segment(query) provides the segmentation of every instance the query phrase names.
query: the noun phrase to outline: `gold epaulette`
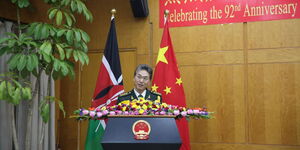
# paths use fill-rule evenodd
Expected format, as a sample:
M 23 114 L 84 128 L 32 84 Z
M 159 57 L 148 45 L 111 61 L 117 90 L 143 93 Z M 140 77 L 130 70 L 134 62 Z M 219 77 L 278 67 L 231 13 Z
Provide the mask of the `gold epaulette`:
M 155 92 L 156 91 L 151 91 L 152 93 L 157 95 L 161 96 L 161 93 Z
M 132 93 L 130 92 L 125 92 L 119 95 L 120 96 L 126 96 Z

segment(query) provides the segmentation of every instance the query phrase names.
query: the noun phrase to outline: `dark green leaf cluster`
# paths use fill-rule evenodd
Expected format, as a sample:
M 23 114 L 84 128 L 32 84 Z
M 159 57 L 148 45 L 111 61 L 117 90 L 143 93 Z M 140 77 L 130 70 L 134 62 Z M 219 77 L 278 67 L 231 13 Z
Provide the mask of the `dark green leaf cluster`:
M 87 44 L 90 40 L 88 34 L 84 31 L 75 27 L 76 19 L 73 14 L 76 13 L 83 14 L 88 21 L 92 21 L 92 16 L 90 12 L 86 7 L 82 0 L 46 0 L 44 1 L 52 6 L 48 11 L 49 20 L 50 18 L 53 23 L 34 22 L 28 25 L 26 29 L 26 33 L 22 33 L 18 35 L 9 32 L 9 38 L 4 38 L 0 40 L 0 56 L 6 53 L 12 55 L 9 61 L 7 62 L 10 70 L 20 72 L 24 78 L 32 73 L 38 76 L 38 69 L 45 70 L 47 74 L 52 76 L 55 80 L 66 76 L 75 77 L 73 60 L 78 61 L 83 65 L 89 63 L 89 59 L 87 53 L 88 49 Z
M 70 27 L 76 20 L 73 14 L 74 13 L 82 14 L 86 19 L 86 20 L 91 22 L 93 19 L 93 17 L 91 13 L 87 8 L 83 1 L 84 0 L 43 0 L 47 3 L 53 6 L 48 12 L 49 16 L 49 19 L 54 19 L 55 17 L 56 24 L 59 25 L 61 24 L 64 19 Z
M 89 63 L 89 59 L 87 54 L 88 50 L 87 44 L 90 40 L 89 35 L 84 31 L 76 27 L 76 20 L 75 15 L 76 13 L 84 16 L 86 20 L 91 22 L 93 18 L 92 14 L 87 8 L 85 4 L 85 0 L 43 0 L 52 7 L 48 10 L 48 17 L 51 21 L 50 23 L 38 22 L 34 22 L 23 27 L 20 24 L 19 9 L 17 10 L 19 34 L 7 33 L 9 37 L 0 39 L 0 56 L 7 54 L 11 56 L 7 63 L 10 71 L 18 75 L 19 76 L 11 77 L 4 75 L 0 82 L 0 99 L 6 100 L 14 104 L 19 104 L 21 99 L 32 99 L 32 93 L 29 86 L 24 86 L 22 81 L 32 74 L 39 78 L 42 71 L 44 71 L 55 80 L 67 76 L 74 78 L 75 74 L 74 69 L 74 61 L 84 65 Z M 49 118 L 49 103 L 55 101 L 59 106 L 59 108 L 63 110 L 63 103 L 53 97 L 46 97 L 44 101 L 40 106 L 40 110 L 44 121 L 47 122 Z M 28 7 L 30 4 L 29 0 L 11 0 L 12 3 L 16 4 L 17 8 L 23 8 Z M 23 33 L 20 31 L 26 31 Z
M 29 6 L 30 5 L 29 0 L 11 0 L 11 2 L 15 4 L 20 8 L 24 8 Z
M 35 40 L 26 33 L 23 33 L 19 35 L 18 35 L 11 33 L 6 33 L 10 36 L 8 38 L 4 38 L 0 39 L 0 56 L 1 56 L 6 53 L 8 54 L 12 54 L 10 58 L 7 63 L 9 67 L 10 70 L 16 72 L 20 72 L 21 74 L 24 78 L 30 74 L 30 72 L 36 72 L 36 68 L 38 67 L 39 63 L 39 56 L 37 52 L 36 53 L 36 48 L 38 45 L 38 43 L 34 41 Z
M 15 105 L 19 104 L 21 100 L 30 100 L 32 97 L 30 85 L 26 83 L 22 84 L 15 79 L 18 77 L 11 73 L 3 75 L 0 75 L 0 100 L 5 100 Z
M 39 108 L 43 121 L 46 123 L 48 122 L 50 115 L 49 116 L 50 112 L 50 103 L 54 102 L 58 105 L 60 109 L 63 113 L 63 114 L 65 118 L 66 113 L 64 109 L 64 107 L 63 102 L 56 98 L 52 96 L 46 96 L 43 101 L 42 100 Z

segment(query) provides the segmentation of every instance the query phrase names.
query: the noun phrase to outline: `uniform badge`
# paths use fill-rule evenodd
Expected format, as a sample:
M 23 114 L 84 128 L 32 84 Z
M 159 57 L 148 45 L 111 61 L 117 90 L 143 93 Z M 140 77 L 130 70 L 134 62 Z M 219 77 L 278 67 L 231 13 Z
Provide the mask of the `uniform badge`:
M 132 127 L 132 130 L 134 134 L 134 138 L 137 140 L 145 140 L 149 139 L 149 135 L 151 131 L 151 127 L 149 123 L 147 121 L 143 120 L 139 120 L 135 122 Z

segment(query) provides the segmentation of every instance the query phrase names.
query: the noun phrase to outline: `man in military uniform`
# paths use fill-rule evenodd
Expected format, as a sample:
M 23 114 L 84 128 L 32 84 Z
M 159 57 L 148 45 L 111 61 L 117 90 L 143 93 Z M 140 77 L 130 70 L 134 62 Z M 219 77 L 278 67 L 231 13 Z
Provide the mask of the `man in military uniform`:
M 130 101 L 134 99 L 144 98 L 146 100 L 152 100 L 150 101 L 158 100 L 162 101 L 161 94 L 148 90 L 147 88 L 150 84 L 150 82 L 152 78 L 152 68 L 145 64 L 140 64 L 136 69 L 134 73 L 134 80 L 133 78 L 134 84 L 134 89 L 126 93 L 121 94 L 118 98 L 118 103 L 119 103 L 126 100 L 130 100 Z

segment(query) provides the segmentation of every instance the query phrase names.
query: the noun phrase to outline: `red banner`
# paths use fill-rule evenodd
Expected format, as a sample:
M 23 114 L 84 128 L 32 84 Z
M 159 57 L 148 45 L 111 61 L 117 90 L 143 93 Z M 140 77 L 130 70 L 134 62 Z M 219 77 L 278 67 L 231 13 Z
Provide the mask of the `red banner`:
M 188 26 L 231 23 L 270 20 L 289 19 L 300 18 L 300 9 L 298 4 L 300 0 L 159 0 L 160 14 L 159 20 L 160 22 L 160 27 L 163 27 L 164 19 L 164 11 L 169 9 L 169 26 L 171 27 Z

